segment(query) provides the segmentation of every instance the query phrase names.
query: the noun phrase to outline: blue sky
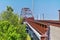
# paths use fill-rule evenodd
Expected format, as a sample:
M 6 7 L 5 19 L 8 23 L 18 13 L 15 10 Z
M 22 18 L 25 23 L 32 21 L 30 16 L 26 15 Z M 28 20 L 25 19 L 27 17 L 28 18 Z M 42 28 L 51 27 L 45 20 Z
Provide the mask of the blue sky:
M 36 19 L 38 15 L 38 19 L 42 19 L 42 15 L 44 12 L 44 19 L 47 20 L 47 19 L 50 20 L 58 20 L 58 11 L 60 8 L 60 0 L 34 0 L 34 13 L 33 14 Z M 8 5 L 12 7 L 14 10 L 14 12 L 20 14 L 21 9 L 25 7 L 27 7 L 31 9 L 32 11 L 32 0 L 0 0 L 0 13 L 5 10 L 6 10 L 6 6 L 8 6 Z

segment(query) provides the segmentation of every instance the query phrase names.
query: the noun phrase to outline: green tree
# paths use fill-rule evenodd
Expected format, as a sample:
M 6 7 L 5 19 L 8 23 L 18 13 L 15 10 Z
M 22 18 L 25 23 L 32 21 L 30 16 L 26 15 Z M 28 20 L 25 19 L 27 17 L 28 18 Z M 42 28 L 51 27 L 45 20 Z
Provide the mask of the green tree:
M 11 6 L 7 6 L 7 11 L 12 11 L 13 13 L 13 10 Z
M 7 20 L 8 21 L 12 23 L 10 24 L 17 25 L 18 23 L 18 15 L 14 13 L 13 14 L 13 10 L 12 7 L 8 6 L 7 7 L 6 11 L 2 12 L 2 18 L 3 20 Z
M 20 17 L 19 23 L 22 24 L 24 20 L 23 17 Z
M 26 25 L 24 24 L 20 24 L 23 22 L 23 18 L 19 19 L 21 20 L 21 23 L 18 23 L 18 15 L 14 13 L 12 7 L 8 6 L 7 7 L 6 11 L 2 12 L 2 15 L 1 13 L 2 19 L 4 21 L 0 21 L 0 40 L 25 40 L 27 35 L 26 30 Z
M 5 21 L 0 21 L 0 40 L 25 40 L 26 36 L 26 30 L 25 32 L 26 28 L 25 30 L 25 25 L 19 25 L 19 27 L 13 27 L 15 26 L 10 23 L 11 22 Z

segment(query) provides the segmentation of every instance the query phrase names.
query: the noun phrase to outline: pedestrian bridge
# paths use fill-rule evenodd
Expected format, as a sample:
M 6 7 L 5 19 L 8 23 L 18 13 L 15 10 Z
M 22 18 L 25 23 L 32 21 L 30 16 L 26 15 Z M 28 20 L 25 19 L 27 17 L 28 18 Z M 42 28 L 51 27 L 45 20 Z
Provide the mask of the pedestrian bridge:
M 60 27 L 60 21 L 54 21 L 54 20 L 34 20 L 34 16 L 32 15 L 32 11 L 29 8 L 22 8 L 22 10 L 21 10 L 21 17 L 23 17 L 24 19 L 23 23 L 25 23 L 27 27 L 26 27 L 26 30 L 28 34 L 31 36 L 32 40 L 50 40 L 51 39 L 51 40 L 54 39 L 54 36 L 51 36 L 56 34 L 52 32 L 57 31 L 57 30 L 60 31 L 60 30 L 58 30 L 59 28 L 56 28 L 56 27 Z M 60 36 L 58 35 L 57 34 L 59 34 L 59 32 L 56 33 L 57 38 L 55 38 L 56 40 L 57 38 L 59 39 Z M 57 29 L 55 30 L 55 28 Z M 54 30 L 53 29 L 54 29 Z
M 31 38 L 34 40 L 47 40 L 49 35 L 48 30 L 49 32 L 48 28 L 50 26 L 46 26 L 48 25 L 46 24 L 41 23 L 36 20 L 34 20 L 31 18 L 26 18 L 24 22 L 27 26 L 27 33 L 30 34 Z

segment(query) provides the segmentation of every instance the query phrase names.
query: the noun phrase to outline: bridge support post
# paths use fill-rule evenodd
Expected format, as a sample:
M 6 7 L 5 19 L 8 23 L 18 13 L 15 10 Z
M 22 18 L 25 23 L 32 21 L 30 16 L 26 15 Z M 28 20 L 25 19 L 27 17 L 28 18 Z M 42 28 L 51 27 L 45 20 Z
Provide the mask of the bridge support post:
M 41 40 L 45 40 L 45 37 L 41 37 Z
M 48 36 L 44 34 L 41 36 L 41 40 L 48 40 Z

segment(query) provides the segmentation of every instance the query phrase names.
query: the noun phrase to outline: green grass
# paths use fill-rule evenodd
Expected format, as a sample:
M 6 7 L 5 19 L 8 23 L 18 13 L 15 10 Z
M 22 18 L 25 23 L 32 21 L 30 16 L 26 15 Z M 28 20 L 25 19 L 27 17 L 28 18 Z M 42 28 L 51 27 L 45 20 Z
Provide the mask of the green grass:
M 31 36 L 30 38 L 29 34 L 27 34 L 27 38 L 25 39 L 30 40 L 31 40 Z

